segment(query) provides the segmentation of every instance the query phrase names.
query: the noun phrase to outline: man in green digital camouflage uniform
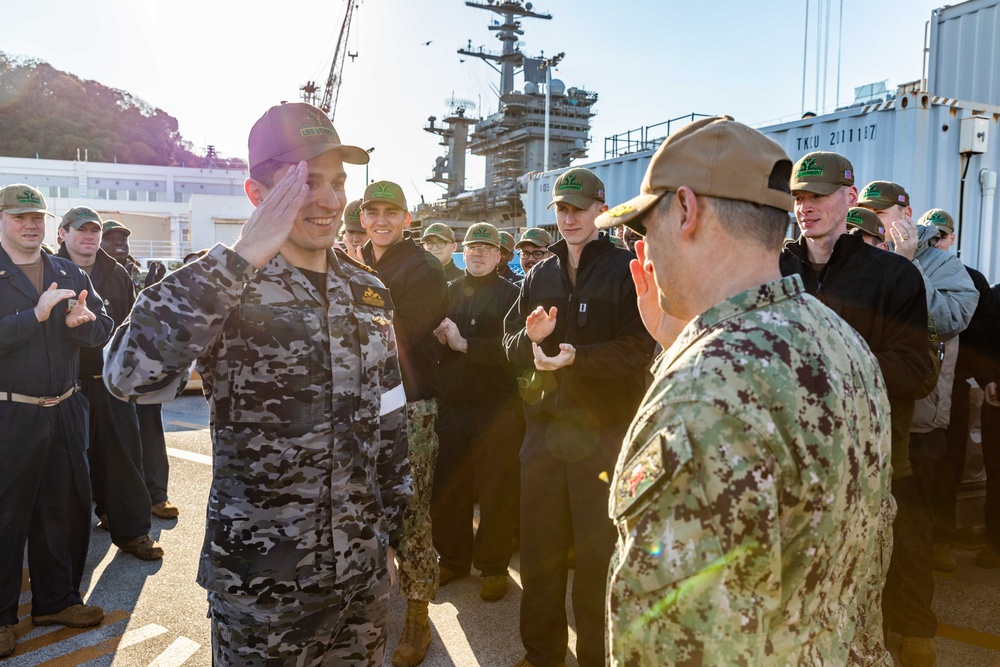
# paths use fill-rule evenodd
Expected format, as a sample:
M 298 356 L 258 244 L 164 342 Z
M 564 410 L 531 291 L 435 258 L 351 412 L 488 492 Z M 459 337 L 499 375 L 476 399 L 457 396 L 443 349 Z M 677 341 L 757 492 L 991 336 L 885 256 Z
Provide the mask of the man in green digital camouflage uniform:
M 730 118 L 701 119 L 671 136 L 653 156 L 639 196 L 600 217 L 598 226 L 625 224 L 645 235 L 631 268 L 645 325 L 666 350 L 654 365 L 654 381 L 630 428 L 612 482 L 610 510 L 620 532 L 609 584 L 609 663 L 613 665 L 845 664 L 854 634 L 856 592 L 875 553 L 875 525 L 891 472 L 887 394 L 871 352 L 847 324 L 805 292 L 799 276 L 782 278 L 777 262 L 792 202 L 788 185 L 792 164 L 778 144 Z
M 402 513 L 412 489 L 407 456 L 405 398 L 396 355 L 392 303 L 387 290 L 369 270 L 332 247 L 345 201 L 343 162 L 364 163 L 366 151 L 342 144 L 327 115 L 311 105 L 294 103 L 271 107 L 250 131 L 247 194 L 256 208 L 232 248 L 221 245 L 141 293 L 127 325 L 116 332 L 105 368 L 105 380 L 117 396 L 143 402 L 172 397 L 197 358 L 211 404 L 214 465 L 198 582 L 207 589 L 212 623 L 213 665 L 382 665 L 393 554 L 402 533 Z

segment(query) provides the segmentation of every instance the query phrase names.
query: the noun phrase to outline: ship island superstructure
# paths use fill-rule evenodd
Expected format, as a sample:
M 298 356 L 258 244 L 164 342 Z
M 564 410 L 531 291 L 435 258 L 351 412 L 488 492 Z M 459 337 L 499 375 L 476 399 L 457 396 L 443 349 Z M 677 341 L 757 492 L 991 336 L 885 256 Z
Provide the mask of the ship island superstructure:
M 452 97 L 443 118 L 429 117 L 424 130 L 438 136 L 447 153 L 437 159 L 429 181 L 443 185 L 447 192 L 441 200 L 418 206 L 415 217 L 424 226 L 433 222 L 444 222 L 458 231 L 482 220 L 501 228 L 512 229 L 529 226 L 520 196 L 519 178 L 533 172 L 568 167 L 573 159 L 586 157 L 593 107 L 598 98 L 597 93 L 577 87 L 567 88 L 561 80 L 552 78 L 552 69 L 563 55 L 529 57 L 522 51 L 518 38 L 523 35 L 521 20 L 527 18 L 550 20 L 553 16 L 533 11 L 532 3 L 518 0 L 488 2 L 466 1 L 467 6 L 493 12 L 500 16 L 488 27 L 502 44 L 501 51 L 491 51 L 481 47 L 473 48 L 471 39 L 466 47 L 458 50 L 459 55 L 482 59 L 500 72 L 499 103 L 495 112 L 481 119 L 470 115 L 470 104 Z M 485 157 L 484 188 L 466 191 L 466 151 Z M 546 100 L 548 96 L 548 161 L 546 157 Z M 515 77 L 523 75 L 523 89 L 515 89 Z

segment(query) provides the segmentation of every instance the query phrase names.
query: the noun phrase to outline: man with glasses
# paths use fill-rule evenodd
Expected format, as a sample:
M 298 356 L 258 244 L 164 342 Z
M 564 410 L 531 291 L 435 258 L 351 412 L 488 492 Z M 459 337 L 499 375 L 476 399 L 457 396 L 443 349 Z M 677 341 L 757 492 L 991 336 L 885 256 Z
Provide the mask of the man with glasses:
M 517 448 L 521 441 L 510 433 L 520 408 L 516 378 L 506 359 L 502 345 L 504 317 L 517 298 L 518 289 L 494 271 L 501 245 L 497 229 L 486 222 L 470 226 L 464 239 L 465 274 L 450 284 L 448 315 L 433 333 L 444 347 L 439 359 L 442 391 L 439 418 L 440 453 L 435 475 L 432 508 L 434 545 L 440 555 L 440 586 L 468 574 L 473 565 L 482 572 L 481 599 L 491 601 L 503 598 L 510 583 L 507 571 L 512 553 L 511 537 L 517 505 L 516 484 L 518 473 Z M 477 497 L 480 508 L 480 525 L 473 536 L 473 510 Z
M 552 242 L 551 236 L 545 229 L 538 227 L 532 227 L 525 231 L 520 240 L 516 243 L 515 248 L 520 258 L 520 263 L 525 276 L 533 266 L 551 255 L 547 248 Z
M 421 246 L 441 262 L 447 281 L 450 282 L 464 275 L 463 270 L 456 266 L 453 260 L 453 254 L 457 248 L 454 232 L 449 226 L 442 223 L 433 223 L 425 229 L 421 238 Z

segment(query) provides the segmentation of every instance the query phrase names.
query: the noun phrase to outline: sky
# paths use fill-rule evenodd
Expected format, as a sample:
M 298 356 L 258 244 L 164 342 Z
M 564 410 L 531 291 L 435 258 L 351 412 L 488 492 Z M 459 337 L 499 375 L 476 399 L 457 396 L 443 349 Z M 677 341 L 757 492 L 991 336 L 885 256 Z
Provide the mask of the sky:
M 299 86 L 312 79 L 322 84 L 327 78 L 347 0 L 286 0 L 281 3 L 227 0 L 35 0 L 6 7 L 0 26 L 0 51 L 43 60 L 59 69 L 127 91 L 177 118 L 182 135 L 201 153 L 210 143 L 225 157 L 246 157 L 246 138 L 252 124 L 274 103 L 300 100 Z M 806 0 L 768 0 L 764 2 L 649 0 L 537 0 L 533 11 L 552 14 L 552 20 L 523 19 L 523 50 L 529 55 L 567 53 L 555 76 L 567 84 L 599 93 L 588 156 L 576 164 L 604 159 L 604 137 L 692 113 L 727 114 L 754 127 L 797 118 L 802 110 Z M 464 0 L 359 0 L 348 48 L 358 56 L 346 62 L 334 122 L 343 141 L 374 149 L 367 177 L 400 182 L 409 198 L 438 199 L 443 188 L 427 181 L 436 157 L 445 153 L 436 136 L 421 130 L 430 115 L 441 117 L 451 96 L 477 101 L 482 115 L 496 111 L 499 76 L 485 62 L 455 53 L 469 42 L 498 52 L 502 45 L 488 28 L 496 14 L 465 6 Z M 806 66 L 806 110 L 837 106 L 838 25 L 843 11 L 839 104 L 851 103 L 854 87 L 887 79 L 889 88 L 922 77 L 924 26 L 942 0 L 831 0 L 826 73 L 817 76 L 817 28 L 820 0 L 808 0 L 809 36 Z M 348 196 L 360 197 L 365 181 L 365 167 L 348 167 Z M 482 159 L 469 160 L 467 187 L 482 185 Z

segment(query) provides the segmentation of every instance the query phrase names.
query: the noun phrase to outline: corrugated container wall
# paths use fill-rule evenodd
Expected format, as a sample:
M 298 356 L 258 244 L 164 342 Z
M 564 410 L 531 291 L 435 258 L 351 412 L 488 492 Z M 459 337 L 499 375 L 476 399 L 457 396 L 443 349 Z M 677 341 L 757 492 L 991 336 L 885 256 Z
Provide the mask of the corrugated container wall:
M 984 154 L 969 156 L 960 244 L 961 261 L 983 272 L 992 284 L 1000 279 L 1000 197 L 989 197 L 988 185 L 1000 170 L 1000 108 L 927 96 L 923 94 L 901 95 L 888 103 L 853 108 L 823 116 L 758 128 L 783 146 L 793 161 L 814 150 L 833 151 L 842 154 L 852 161 L 859 189 L 871 180 L 889 180 L 901 183 L 910 194 L 914 221 L 929 208 L 942 207 L 958 219 L 961 182 L 966 160 L 959 152 L 960 120 L 975 115 L 985 118 L 987 141 Z M 646 168 L 652 156 L 652 151 L 632 154 L 587 165 L 600 176 L 607 186 L 607 202 L 611 207 L 637 194 Z M 554 212 L 545 208 L 551 200 L 551 187 L 561 170 L 529 175 L 522 179 L 527 190 L 522 197 L 530 226 L 555 223 Z
M 1000 200 L 992 196 L 981 181 L 992 173 L 993 187 L 1000 167 L 1000 108 L 932 97 L 920 93 L 900 96 L 888 103 L 851 109 L 815 118 L 760 128 L 762 132 L 779 142 L 794 161 L 811 151 L 819 150 L 839 152 L 853 162 L 858 189 L 873 180 L 888 180 L 902 184 L 910 195 L 914 221 L 929 208 L 944 208 L 958 220 L 962 175 L 968 160 L 959 255 L 963 262 L 982 271 L 992 283 L 1000 279 L 1000 257 L 998 253 L 1000 214 Z M 961 118 L 984 117 L 988 141 L 984 153 L 965 157 L 959 153 Z
M 992 105 L 1000 105 L 1000 22 L 1000 0 L 972 0 L 954 6 L 935 9 L 931 15 L 927 90 L 937 96 L 966 100 L 973 100 Z

